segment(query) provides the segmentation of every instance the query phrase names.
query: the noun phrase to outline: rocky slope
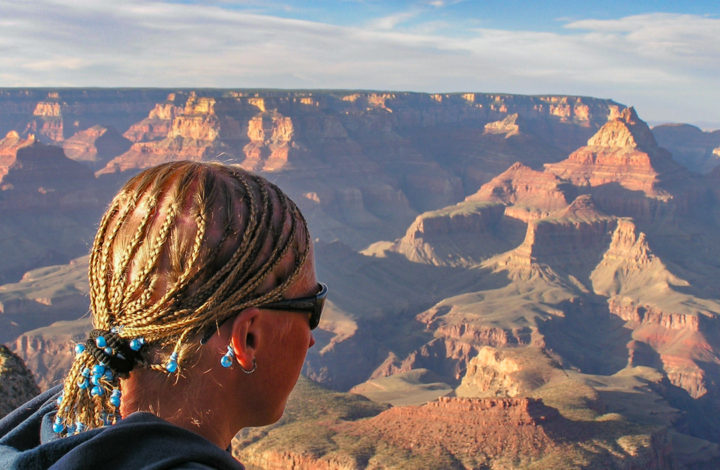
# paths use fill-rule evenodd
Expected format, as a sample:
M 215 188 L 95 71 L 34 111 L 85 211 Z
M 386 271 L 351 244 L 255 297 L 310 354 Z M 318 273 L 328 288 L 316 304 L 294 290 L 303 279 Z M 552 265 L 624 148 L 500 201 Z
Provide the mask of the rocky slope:
M 365 402 L 344 394 L 329 394 L 316 386 L 301 383 L 291 397 L 285 417 L 277 425 L 241 433 L 233 442 L 234 453 L 248 468 L 279 469 L 283 468 L 314 469 L 446 468 L 451 469 L 485 468 L 490 469 L 515 468 L 545 469 L 564 468 L 588 468 L 663 469 L 672 467 L 671 444 L 667 434 L 661 431 L 645 434 L 629 434 L 627 425 L 610 421 L 587 422 L 567 420 L 554 408 L 546 406 L 539 398 L 444 398 L 419 406 L 399 406 L 386 410 L 369 408 Z M 318 398 L 323 399 L 322 414 L 310 414 L 311 407 L 319 404 Z M 310 427 L 316 430 L 310 443 L 302 427 Z M 584 443 L 579 448 L 568 445 L 571 441 Z
M 87 256 L 73 260 L 65 265 L 50 266 L 26 272 L 19 282 L 0 285 L 0 342 L 10 342 L 25 332 L 46 326 L 57 321 L 77 319 L 87 313 L 89 306 L 87 275 Z M 25 360 L 29 360 L 29 353 L 17 350 Z
M 0 344 L 0 418 L 1 418 L 38 394 L 40 390 L 34 380 L 33 375 L 20 358 L 14 354 L 4 345 Z

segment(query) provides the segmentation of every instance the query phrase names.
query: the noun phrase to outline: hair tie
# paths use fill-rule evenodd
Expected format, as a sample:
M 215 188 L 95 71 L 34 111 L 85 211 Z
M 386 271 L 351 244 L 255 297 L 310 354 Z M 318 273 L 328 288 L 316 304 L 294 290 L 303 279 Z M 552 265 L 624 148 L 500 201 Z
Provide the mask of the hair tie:
M 141 355 L 140 350 L 145 343 L 142 338 L 137 338 L 129 340 L 120 336 L 114 331 L 95 329 L 90 332 L 83 349 L 96 359 L 99 364 L 103 364 L 116 374 L 126 374 L 130 372 L 141 359 Z

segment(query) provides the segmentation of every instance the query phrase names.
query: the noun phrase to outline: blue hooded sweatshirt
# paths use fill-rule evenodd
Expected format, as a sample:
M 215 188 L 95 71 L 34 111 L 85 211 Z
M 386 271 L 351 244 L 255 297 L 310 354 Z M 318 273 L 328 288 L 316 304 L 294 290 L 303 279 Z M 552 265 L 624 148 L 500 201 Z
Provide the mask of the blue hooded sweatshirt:
M 52 429 L 61 387 L 57 386 L 43 393 L 0 420 L 0 468 L 29 470 L 42 469 L 62 470 L 92 468 L 104 470 L 123 469 L 180 469 L 189 470 L 212 469 L 243 470 L 243 466 L 228 453 L 199 435 L 171 424 L 150 413 L 138 412 L 130 415 L 114 425 L 90 430 L 64 438 L 59 437 Z

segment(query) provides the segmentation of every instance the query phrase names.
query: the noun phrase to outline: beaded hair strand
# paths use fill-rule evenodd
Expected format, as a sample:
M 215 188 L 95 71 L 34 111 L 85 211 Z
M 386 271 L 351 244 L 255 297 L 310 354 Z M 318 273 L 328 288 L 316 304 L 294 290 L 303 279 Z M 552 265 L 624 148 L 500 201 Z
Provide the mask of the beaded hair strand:
M 94 329 L 87 342 L 77 346 L 75 361 L 66 377 L 55 424 L 56 433 L 69 434 L 114 423 L 120 418 L 121 380 L 134 367 L 144 367 L 165 374 L 177 373 L 182 369 L 187 342 L 247 307 L 280 299 L 283 293 L 296 279 L 309 254 L 310 240 L 305 221 L 294 203 L 278 188 L 264 179 L 241 169 L 213 163 L 173 162 L 146 170 L 131 179 L 114 198 L 100 222 L 91 253 L 89 266 L 90 302 Z M 274 273 L 277 278 L 275 286 L 264 292 L 258 289 Z M 293 261 L 288 273 L 278 273 L 278 267 L 286 258 Z

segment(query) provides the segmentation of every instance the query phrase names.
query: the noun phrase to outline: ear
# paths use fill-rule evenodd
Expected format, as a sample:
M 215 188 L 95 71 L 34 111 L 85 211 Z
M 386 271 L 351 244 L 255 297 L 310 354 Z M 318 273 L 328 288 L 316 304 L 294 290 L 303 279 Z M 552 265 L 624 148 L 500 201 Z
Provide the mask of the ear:
M 236 316 L 232 323 L 231 341 L 230 342 L 237 361 L 244 369 L 248 370 L 252 369 L 258 342 L 260 338 L 260 331 L 258 317 L 260 312 L 258 308 L 253 307 L 243 310 L 240 314 Z

